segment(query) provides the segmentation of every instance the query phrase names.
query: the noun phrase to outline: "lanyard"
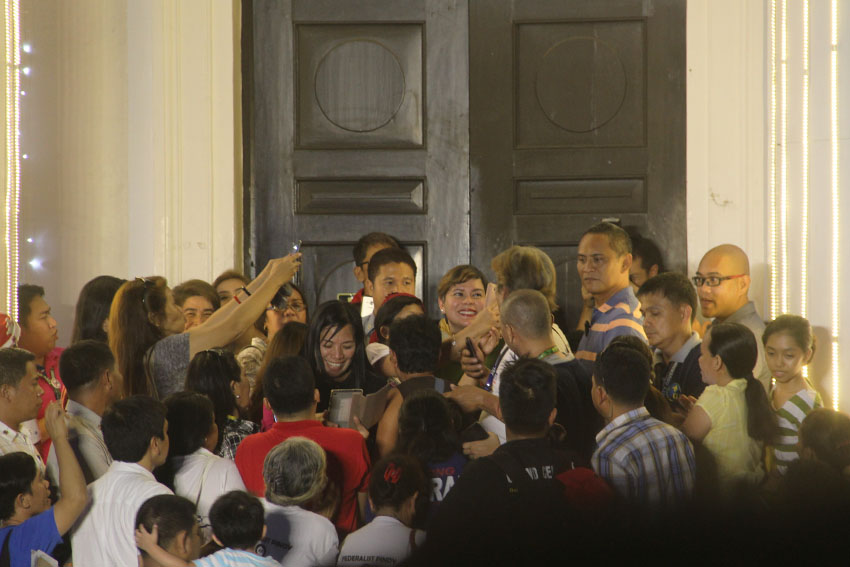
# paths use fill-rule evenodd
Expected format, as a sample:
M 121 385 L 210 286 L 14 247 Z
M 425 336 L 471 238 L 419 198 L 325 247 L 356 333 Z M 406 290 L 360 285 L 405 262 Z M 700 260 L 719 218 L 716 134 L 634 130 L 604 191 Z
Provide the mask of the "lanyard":
M 555 345 L 544 351 L 537 356 L 537 360 L 542 360 L 549 356 L 558 352 L 559 352 L 559 349 L 557 345 Z
M 506 345 L 502 350 L 499 355 L 492 369 L 487 378 L 484 388 L 486 391 L 491 392 L 496 374 L 496 372 L 502 360 L 506 354 L 510 349 Z

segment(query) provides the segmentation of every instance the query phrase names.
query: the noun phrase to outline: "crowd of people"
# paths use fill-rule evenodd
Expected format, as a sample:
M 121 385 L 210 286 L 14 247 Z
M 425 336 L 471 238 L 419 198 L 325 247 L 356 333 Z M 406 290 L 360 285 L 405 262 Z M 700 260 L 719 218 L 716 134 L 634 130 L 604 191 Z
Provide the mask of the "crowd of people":
M 563 562 L 652 561 L 659 564 L 757 560 L 796 561 L 847 552 L 842 533 L 850 507 L 850 416 L 826 408 L 806 369 L 816 347 L 810 323 L 790 313 L 765 323 L 749 298 L 749 261 L 743 249 L 725 244 L 707 251 L 693 276 L 665 270 L 658 246 L 607 221 L 587 228 L 576 251 L 584 305 L 579 322 L 562 330 L 552 315 L 558 310 L 555 266 L 543 250 L 513 245 L 491 260 L 492 283 L 478 267 L 463 264 L 448 271 L 436 287 L 441 318 L 433 321 L 415 289 L 417 265 L 395 238 L 382 232 L 365 235 L 354 248 L 354 274 L 364 287 L 350 298 L 308 307 L 304 293 L 292 282 L 303 261 L 299 253 L 271 260 L 254 280 L 230 269 L 210 283 L 192 279 L 171 289 L 164 278 L 95 277 L 80 290 L 69 348 L 57 348 L 58 331 L 44 288 L 27 283 L 18 287 L 18 320 L 3 316 L 0 360 L 0 566 L 73 565 L 77 567 L 236 566 L 536 565 Z

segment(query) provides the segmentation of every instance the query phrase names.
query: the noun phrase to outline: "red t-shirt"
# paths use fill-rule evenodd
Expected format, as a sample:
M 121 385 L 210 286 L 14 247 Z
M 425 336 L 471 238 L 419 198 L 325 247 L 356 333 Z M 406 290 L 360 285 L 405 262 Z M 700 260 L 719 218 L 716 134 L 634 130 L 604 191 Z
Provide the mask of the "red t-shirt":
M 368 474 L 370 467 L 370 461 L 365 441 L 361 434 L 351 429 L 326 427 L 316 420 L 303 420 L 292 422 L 278 422 L 269 430 L 246 437 L 240 444 L 236 452 L 235 462 L 248 491 L 260 497 L 265 496 L 265 486 L 262 473 L 264 459 L 273 447 L 290 437 L 299 436 L 313 440 L 325 450 L 327 457 L 327 469 L 328 477 L 341 488 L 341 501 L 334 524 L 346 533 L 357 529 L 357 494 L 368 490 Z

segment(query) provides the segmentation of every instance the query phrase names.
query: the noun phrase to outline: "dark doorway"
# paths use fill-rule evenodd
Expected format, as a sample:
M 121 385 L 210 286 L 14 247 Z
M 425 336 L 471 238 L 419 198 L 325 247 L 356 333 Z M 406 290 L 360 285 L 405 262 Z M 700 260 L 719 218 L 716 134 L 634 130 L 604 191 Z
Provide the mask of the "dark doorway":
M 681 0 L 568 0 L 370 0 L 366 1 L 244 0 L 243 53 L 246 185 L 246 269 L 251 271 L 288 249 L 290 241 L 301 238 L 306 258 L 302 282 L 311 305 L 357 289 L 350 249 L 360 235 L 378 229 L 395 235 L 405 243 L 420 265 L 419 290 L 434 311 L 436 282 L 449 267 L 470 261 L 487 271 L 491 257 L 512 244 L 538 245 L 551 255 L 558 268 L 562 322 L 574 321 L 579 305 L 579 282 L 573 266 L 578 237 L 589 224 L 613 216 L 659 242 L 673 268 L 686 264 L 685 189 L 685 2 Z

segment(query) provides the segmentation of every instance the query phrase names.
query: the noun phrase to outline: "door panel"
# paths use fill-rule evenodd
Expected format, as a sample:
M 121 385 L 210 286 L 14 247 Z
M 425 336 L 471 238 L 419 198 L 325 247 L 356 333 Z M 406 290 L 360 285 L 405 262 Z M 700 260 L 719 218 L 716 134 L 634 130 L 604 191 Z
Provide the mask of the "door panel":
M 537 245 L 551 255 L 558 272 L 558 302 L 562 307 L 561 322 L 573 325 L 580 311 L 580 283 L 574 266 L 578 241 L 584 229 L 604 218 L 613 216 L 659 243 L 668 256 L 668 265 L 681 268 L 686 264 L 685 193 L 685 2 L 670 0 L 647 3 L 641 0 L 598 1 L 594 0 L 470 0 L 470 127 L 472 262 L 487 267 L 492 256 L 513 244 Z
M 250 91 L 251 251 L 255 269 L 286 249 L 291 241 L 302 239 L 305 262 L 301 279 L 310 305 L 359 289 L 352 273 L 351 251 L 359 236 L 377 230 L 393 234 L 407 247 L 419 267 L 416 290 L 426 302 L 433 300 L 433 287 L 446 270 L 469 257 L 467 2 L 449 0 L 337 2 L 308 0 L 257 0 L 251 4 L 251 87 Z

